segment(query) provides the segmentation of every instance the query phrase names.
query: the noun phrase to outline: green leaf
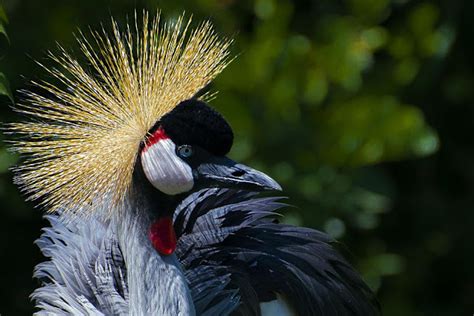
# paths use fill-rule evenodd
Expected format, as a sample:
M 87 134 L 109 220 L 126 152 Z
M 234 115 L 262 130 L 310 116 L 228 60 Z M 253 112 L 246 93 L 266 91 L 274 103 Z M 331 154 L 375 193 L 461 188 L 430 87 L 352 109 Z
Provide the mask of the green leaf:
M 9 83 L 6 77 L 3 73 L 0 73 L 0 95 L 6 96 L 11 100 L 9 101 L 14 102 L 13 96 L 11 91 Z
M 6 31 L 5 28 L 4 24 L 8 23 L 8 19 L 4 10 L 2 6 L 0 4 L 0 37 L 2 38 L 0 41 L 0 59 L 4 57 L 6 51 L 5 46 L 6 46 L 10 45 L 10 40 Z M 5 45 L 5 41 L 3 40 L 6 40 L 6 45 Z
M 7 40 L 8 44 L 10 44 L 10 40 L 7 34 L 3 23 L 0 20 L 0 35 L 1 35 Z
M 0 174 L 6 173 L 16 162 L 18 158 L 17 156 L 13 155 L 4 148 L 0 148 Z
M 5 23 L 9 23 L 8 18 L 3 7 L 3 6 L 0 5 L 0 21 Z
M 317 136 L 318 134 L 317 144 L 319 148 L 318 154 L 324 163 L 336 166 L 361 166 L 386 161 L 411 158 L 429 155 L 436 151 L 438 147 L 438 138 L 436 134 L 425 122 L 423 114 L 419 109 L 413 106 L 400 104 L 396 98 L 385 96 L 380 97 L 374 96 L 356 98 L 349 102 L 332 106 L 322 113 L 319 118 Z

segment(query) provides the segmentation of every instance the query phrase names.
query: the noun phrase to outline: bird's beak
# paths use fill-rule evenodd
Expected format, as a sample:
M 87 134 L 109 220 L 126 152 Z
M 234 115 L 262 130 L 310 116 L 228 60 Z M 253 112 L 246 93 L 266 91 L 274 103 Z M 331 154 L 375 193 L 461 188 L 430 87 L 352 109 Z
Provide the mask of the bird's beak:
M 282 191 L 281 187 L 277 182 L 267 175 L 259 171 L 242 164 L 239 164 L 226 157 L 213 157 L 211 160 L 201 164 L 195 169 L 195 174 L 198 184 L 208 187 L 210 186 L 229 187 L 240 189 L 253 191 L 270 190 Z

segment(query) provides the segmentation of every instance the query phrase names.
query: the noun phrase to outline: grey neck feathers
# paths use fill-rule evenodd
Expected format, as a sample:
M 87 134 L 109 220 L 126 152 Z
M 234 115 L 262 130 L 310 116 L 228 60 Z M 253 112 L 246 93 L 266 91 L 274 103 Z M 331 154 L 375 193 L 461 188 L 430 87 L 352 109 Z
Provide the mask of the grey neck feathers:
M 180 265 L 175 255 L 167 256 L 161 256 L 153 247 L 147 236 L 151 221 L 150 213 L 146 211 L 146 205 L 134 205 L 123 211 L 113 220 L 126 264 L 129 293 L 129 299 L 130 315 L 161 315 L 165 316 L 186 315 L 195 315 L 194 304 L 184 275 Z

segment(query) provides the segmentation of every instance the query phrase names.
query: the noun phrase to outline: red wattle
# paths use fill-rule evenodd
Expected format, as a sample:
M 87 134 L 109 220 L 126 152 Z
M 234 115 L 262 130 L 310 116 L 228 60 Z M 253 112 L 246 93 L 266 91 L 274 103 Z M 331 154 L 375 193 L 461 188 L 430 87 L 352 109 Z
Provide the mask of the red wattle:
M 175 251 L 177 242 L 172 220 L 172 218 L 168 216 L 157 219 L 150 227 L 149 232 L 149 238 L 154 248 L 162 255 L 171 255 Z

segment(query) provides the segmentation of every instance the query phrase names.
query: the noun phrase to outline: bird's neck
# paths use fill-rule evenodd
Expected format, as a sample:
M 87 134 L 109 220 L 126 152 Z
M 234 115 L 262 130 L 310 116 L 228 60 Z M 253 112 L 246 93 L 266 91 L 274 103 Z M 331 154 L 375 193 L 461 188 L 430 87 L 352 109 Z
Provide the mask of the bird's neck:
M 153 247 L 148 237 L 148 230 L 154 219 L 154 215 L 146 210 L 150 208 L 150 203 L 135 203 L 116 220 L 116 226 L 118 231 L 119 241 L 126 264 L 129 296 L 130 315 L 195 315 L 194 306 L 187 283 L 179 262 L 174 254 L 167 256 L 160 255 Z

